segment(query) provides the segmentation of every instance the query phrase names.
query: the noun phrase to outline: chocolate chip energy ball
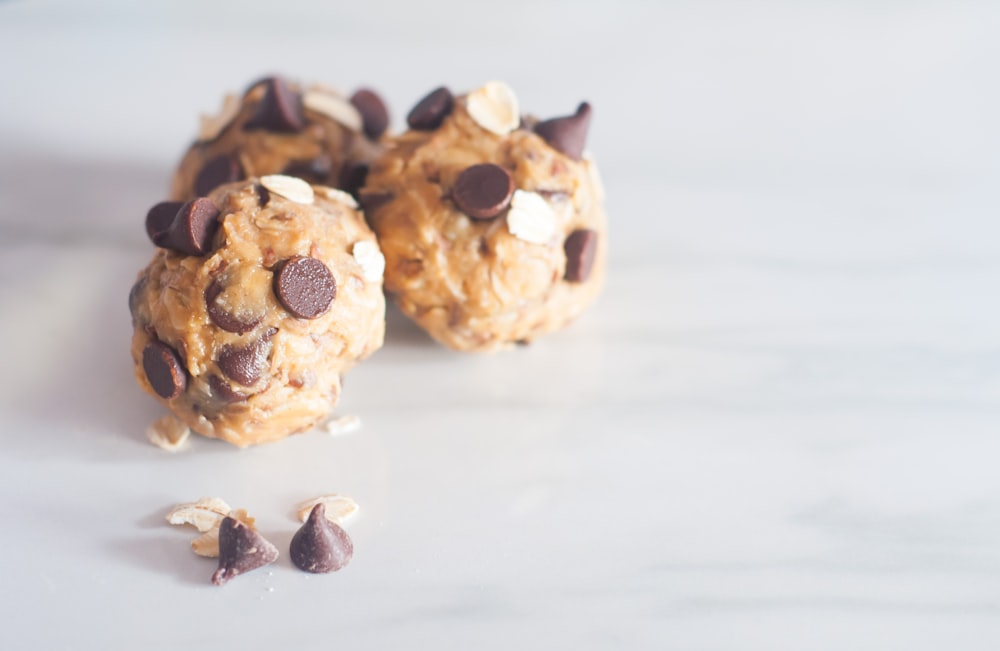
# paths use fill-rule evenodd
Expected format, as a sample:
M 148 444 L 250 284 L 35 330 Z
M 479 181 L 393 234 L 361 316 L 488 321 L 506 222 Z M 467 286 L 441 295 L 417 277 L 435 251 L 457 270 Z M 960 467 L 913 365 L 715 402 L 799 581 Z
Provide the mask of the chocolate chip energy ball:
M 385 285 L 403 311 L 443 344 L 460 351 L 491 351 L 527 342 L 564 326 L 580 314 L 599 295 L 603 282 L 606 252 L 605 219 L 601 186 L 594 161 L 583 152 L 591 114 L 590 106 L 584 102 L 573 115 L 542 121 L 521 117 L 516 96 L 504 83 L 492 82 L 467 95 L 456 97 L 444 87 L 424 97 L 408 115 L 409 130 L 373 166 L 360 196 L 386 258 Z
M 134 329 L 131 351 L 138 383 L 196 432 L 241 446 L 272 441 L 310 429 L 330 413 L 339 398 L 343 373 L 383 345 L 385 304 L 382 289 L 384 259 L 353 198 L 344 192 L 284 176 L 267 176 L 220 187 L 207 196 L 184 203 L 166 201 L 151 208 L 145 224 L 152 240 L 160 248 L 134 284 L 129 299 Z
M 174 176 L 171 193 L 173 199 L 183 201 L 207 195 L 217 186 L 256 176 L 282 174 L 300 177 L 310 182 L 341 188 L 353 194 L 362 184 L 370 162 L 382 149 L 383 136 L 389 124 L 388 112 L 381 98 L 370 89 L 361 89 L 348 99 L 332 89 L 321 86 L 305 88 L 277 77 L 260 80 L 251 85 L 242 97 L 228 94 L 218 117 L 203 117 L 198 139 L 185 154 Z

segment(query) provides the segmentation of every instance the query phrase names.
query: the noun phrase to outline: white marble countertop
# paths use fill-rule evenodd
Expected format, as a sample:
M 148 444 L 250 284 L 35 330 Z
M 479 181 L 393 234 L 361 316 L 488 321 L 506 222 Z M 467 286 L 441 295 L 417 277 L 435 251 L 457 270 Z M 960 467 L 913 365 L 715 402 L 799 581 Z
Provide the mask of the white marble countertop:
M 787 3 L 513 2 L 489 8 L 463 3 L 241 3 L 238 11 L 213 0 L 196 3 L 0 2 L 0 338 L 6 372 L 0 378 L 0 520 L 3 529 L 0 649 L 477 649 L 994 650 L 1000 647 L 1000 199 L 999 5 L 982 2 Z M 440 82 L 461 90 L 498 77 L 517 87 L 524 106 L 540 114 L 567 112 L 584 97 L 596 106 L 591 147 L 603 166 L 612 224 L 608 288 L 598 304 L 571 329 L 524 349 L 496 356 L 463 356 L 438 347 L 393 311 L 385 348 L 349 376 L 338 413 L 360 415 L 363 429 L 339 439 L 317 432 L 247 452 L 202 439 L 175 456 L 148 445 L 143 431 L 161 409 L 134 385 L 128 355 L 127 288 L 152 251 L 141 226 L 202 112 L 215 109 L 221 93 L 271 70 L 344 86 L 373 83 L 391 100 L 397 125 L 412 102 Z M 290 509 L 299 500 L 332 490 L 359 501 L 353 564 L 337 575 L 309 577 L 286 561 L 217 589 L 207 583 L 214 564 L 190 554 L 190 535 L 163 524 L 166 507 L 210 494 L 249 509 L 284 553 L 296 525 Z

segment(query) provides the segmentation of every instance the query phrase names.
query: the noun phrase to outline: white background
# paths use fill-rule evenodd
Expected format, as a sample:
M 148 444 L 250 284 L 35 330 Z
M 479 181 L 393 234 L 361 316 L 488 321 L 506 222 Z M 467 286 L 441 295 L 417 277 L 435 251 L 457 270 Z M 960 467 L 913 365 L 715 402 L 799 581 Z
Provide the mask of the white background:
M 985 2 L 353 2 L 0 2 L 0 429 L 4 451 L 0 459 L 0 649 L 364 648 L 381 649 L 995 649 L 1000 647 L 1000 230 L 1000 4 Z M 439 83 L 461 92 L 498 77 L 517 88 L 523 108 L 542 116 L 568 113 L 584 98 L 596 107 L 590 146 L 605 173 L 612 257 L 606 294 L 576 325 L 529 348 L 494 356 L 464 356 L 438 347 L 393 311 L 385 348 L 349 376 L 339 412 L 361 415 L 362 431 L 339 439 L 317 432 L 249 452 L 201 439 L 174 457 L 145 443 L 144 427 L 162 411 L 134 385 L 128 355 L 127 288 L 152 251 L 142 229 L 145 210 L 164 195 L 172 167 L 195 132 L 197 113 L 217 110 L 222 94 L 270 71 L 341 86 L 374 85 L 390 101 L 397 129 L 412 103 Z M 277 565 L 216 589 L 207 583 L 214 566 L 188 551 L 190 535 L 162 523 L 167 506 L 211 494 L 248 509 L 284 554 Z M 331 490 L 354 496 L 364 512 L 351 527 L 357 556 L 343 573 L 319 577 L 300 574 L 287 561 L 294 502 Z

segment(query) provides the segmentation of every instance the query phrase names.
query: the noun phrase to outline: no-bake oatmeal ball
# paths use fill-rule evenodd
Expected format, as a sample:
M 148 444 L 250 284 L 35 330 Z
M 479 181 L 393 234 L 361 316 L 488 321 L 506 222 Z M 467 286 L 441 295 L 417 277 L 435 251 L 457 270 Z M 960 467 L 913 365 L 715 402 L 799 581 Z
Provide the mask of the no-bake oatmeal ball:
M 543 121 L 521 116 L 516 96 L 505 83 L 493 82 L 459 98 L 443 87 L 424 97 L 408 115 L 409 129 L 372 167 L 360 197 L 386 258 L 385 286 L 403 311 L 443 344 L 460 351 L 491 351 L 526 342 L 567 325 L 595 299 L 602 288 L 606 253 L 606 228 L 601 185 L 593 158 L 583 152 L 592 109 L 584 102 L 573 115 Z
M 165 202 L 152 207 L 146 219 L 147 232 L 159 249 L 138 278 L 128 297 L 134 329 L 131 351 L 138 383 L 196 432 L 241 446 L 272 441 L 310 429 L 329 414 L 339 398 L 343 373 L 383 345 L 385 304 L 382 288 L 383 257 L 353 198 L 341 190 L 311 185 L 297 178 L 275 175 L 222 186 L 208 195 L 185 203 Z
M 344 189 L 354 194 L 363 182 L 370 163 L 382 150 L 389 119 L 386 107 L 380 96 L 370 89 L 360 89 L 349 98 L 321 84 L 305 88 L 279 77 L 268 77 L 253 83 L 242 96 L 227 95 L 218 116 L 203 117 L 197 140 L 184 155 L 173 178 L 171 196 L 175 200 L 185 201 L 208 194 L 220 185 L 262 175 L 283 174 L 302 178 L 310 182 Z

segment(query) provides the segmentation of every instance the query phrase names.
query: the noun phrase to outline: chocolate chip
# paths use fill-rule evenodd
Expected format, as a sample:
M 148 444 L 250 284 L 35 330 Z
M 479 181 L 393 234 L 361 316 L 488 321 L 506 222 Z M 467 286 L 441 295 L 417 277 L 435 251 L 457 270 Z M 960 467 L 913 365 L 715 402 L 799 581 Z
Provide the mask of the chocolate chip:
M 346 192 L 357 198 L 360 190 L 364 185 L 370 168 L 368 164 L 360 162 L 347 161 L 341 168 L 338 183 L 340 188 Z
M 293 537 L 290 546 L 290 557 L 294 565 L 305 572 L 316 573 L 328 573 L 336 571 L 347 565 L 353 556 L 353 543 L 344 529 L 337 524 L 327 519 L 325 515 L 325 505 L 317 504 L 312 510 L 307 520 Z
M 326 154 L 321 154 L 314 159 L 298 160 L 290 161 L 285 167 L 282 174 L 300 178 L 311 181 L 320 182 L 325 181 L 330 174 L 332 169 L 332 159 Z
M 407 116 L 408 125 L 415 130 L 433 130 L 439 127 L 443 121 L 452 111 L 454 104 L 454 98 L 450 90 L 445 87 L 439 87 L 420 100 Z
M 204 294 L 207 314 L 210 320 L 221 329 L 231 333 L 243 334 L 252 330 L 263 320 L 263 314 L 237 314 L 229 310 L 217 300 L 225 288 L 219 280 L 212 280 Z
M 596 231 L 588 229 L 580 229 L 572 232 L 565 241 L 564 248 L 567 260 L 564 279 L 570 282 L 585 282 L 589 277 L 592 270 L 596 252 L 598 235 Z
M 504 168 L 494 164 L 486 163 L 469 166 L 459 175 L 452 191 L 452 198 L 456 204 L 465 214 L 475 219 L 487 220 L 497 217 L 509 204 L 514 191 L 514 183 L 511 174 Z
M 299 132 L 305 127 L 305 120 L 301 95 L 291 90 L 285 81 L 274 76 L 264 81 L 265 91 L 252 116 L 244 125 L 244 129 L 248 130 L 261 129 L 274 132 L 289 133 Z
M 250 387 L 257 383 L 263 373 L 272 348 L 270 337 L 273 333 L 273 329 L 263 337 L 256 340 L 245 346 L 239 347 L 230 345 L 222 347 L 217 360 L 219 368 L 228 378 L 243 386 Z
M 220 524 L 219 535 L 219 564 L 211 579 L 212 583 L 220 586 L 237 576 L 270 564 L 276 561 L 279 555 L 277 548 L 259 533 L 239 520 L 226 515 Z
M 389 193 L 374 192 L 368 191 L 359 191 L 359 195 L 358 200 L 366 214 L 370 214 L 390 202 L 395 198 L 393 194 Z
M 274 277 L 273 290 L 279 301 L 290 313 L 299 318 L 310 319 L 316 318 L 325 313 L 336 296 L 336 282 L 328 267 L 318 259 L 305 256 L 296 256 L 283 262 Z
M 371 89 L 363 88 L 357 91 L 351 96 L 350 101 L 361 114 L 363 123 L 363 130 L 370 139 L 376 140 L 388 129 L 389 119 L 388 111 L 381 97 Z
M 235 390 L 223 379 L 217 375 L 210 375 L 208 378 L 208 383 L 212 391 L 212 395 L 221 402 L 229 404 L 234 403 L 244 402 L 249 399 L 249 395 Z
M 258 183 L 254 185 L 255 194 L 257 194 L 259 207 L 262 208 L 266 207 L 270 199 L 270 191 L 261 184 Z
M 577 160 L 581 158 L 586 142 L 592 110 L 588 103 L 582 102 L 574 115 L 546 120 L 535 125 L 534 131 L 545 140 L 550 146 L 572 158 Z
M 146 345 L 143 351 L 143 367 L 150 384 L 159 397 L 169 400 L 178 397 L 187 387 L 187 376 L 175 350 L 160 341 L 153 341 Z
M 213 237 L 218 226 L 218 218 L 220 211 L 210 199 L 202 197 L 190 201 L 182 206 L 170 227 L 163 237 L 160 246 L 193 256 L 200 256 L 210 251 Z
M 199 196 L 206 196 L 219 186 L 227 183 L 231 183 L 243 179 L 245 175 L 239 161 L 235 156 L 227 155 L 221 155 L 206 162 L 196 177 L 194 188 L 195 193 Z
M 149 210 L 146 217 L 145 226 L 147 234 L 152 242 L 157 246 L 161 246 L 166 234 L 183 204 L 182 202 L 165 201 L 156 204 Z

